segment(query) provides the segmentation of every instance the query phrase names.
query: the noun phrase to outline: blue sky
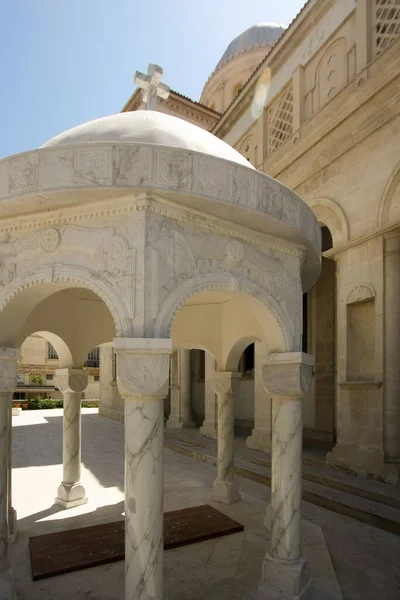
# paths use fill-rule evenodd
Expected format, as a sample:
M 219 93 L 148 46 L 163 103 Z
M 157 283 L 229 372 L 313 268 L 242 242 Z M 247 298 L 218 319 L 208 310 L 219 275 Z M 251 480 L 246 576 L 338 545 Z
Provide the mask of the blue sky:
M 257 22 L 271 21 L 289 24 L 306 0 L 32 0 L 3 0 L 0 5 L 0 157 L 36 148 L 50 138 L 64 130 L 88 120 L 118 112 L 134 90 L 133 77 L 136 70 L 146 71 L 149 62 L 160 64 L 164 70 L 164 82 L 177 91 L 198 101 L 203 86 L 229 42 L 246 28 Z

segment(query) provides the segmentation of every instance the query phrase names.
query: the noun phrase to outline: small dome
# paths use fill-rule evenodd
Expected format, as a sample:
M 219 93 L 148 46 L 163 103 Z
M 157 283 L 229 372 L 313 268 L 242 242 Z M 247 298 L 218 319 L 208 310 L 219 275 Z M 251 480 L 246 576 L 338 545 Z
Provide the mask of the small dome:
M 240 164 L 249 168 L 254 168 L 246 159 L 229 145 L 212 134 L 190 123 L 176 117 L 155 111 L 137 110 L 138 111 L 120 113 L 90 121 L 68 130 L 51 139 L 40 147 L 45 148 L 91 142 L 138 143 L 160 145 L 202 153 Z
M 274 23 L 259 23 L 246 30 L 233 40 L 228 46 L 218 63 L 215 70 L 219 69 L 224 64 L 236 55 L 246 51 L 264 46 L 268 46 L 274 44 L 286 28 L 282 24 Z

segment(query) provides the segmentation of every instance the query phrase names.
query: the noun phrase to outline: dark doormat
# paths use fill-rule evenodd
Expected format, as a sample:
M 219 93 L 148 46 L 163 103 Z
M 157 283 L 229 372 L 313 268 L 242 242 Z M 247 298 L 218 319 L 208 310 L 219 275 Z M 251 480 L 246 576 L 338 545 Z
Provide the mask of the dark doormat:
M 124 521 L 118 521 L 108 524 L 104 524 L 44 535 L 29 538 L 32 574 L 33 580 L 38 580 L 87 568 L 122 560 L 124 559 Z M 164 550 L 242 531 L 245 527 L 207 504 L 164 514 Z

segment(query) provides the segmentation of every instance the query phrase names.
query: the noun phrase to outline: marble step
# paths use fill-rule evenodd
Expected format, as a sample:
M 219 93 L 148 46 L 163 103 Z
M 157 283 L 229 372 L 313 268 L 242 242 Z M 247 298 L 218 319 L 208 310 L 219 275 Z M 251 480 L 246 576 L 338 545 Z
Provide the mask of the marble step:
M 303 463 L 303 479 L 310 482 L 317 483 L 373 501 L 388 505 L 400 510 L 400 489 L 374 480 L 356 477 L 340 471 L 326 468 L 324 463 L 319 461 L 310 461 L 305 457 Z M 235 457 L 270 469 L 271 465 L 270 455 L 248 448 L 242 443 L 235 443 Z M 169 430 L 165 434 L 172 438 L 216 452 L 216 441 L 200 437 L 196 432 L 178 431 Z
M 400 509 L 378 501 L 328 486 L 321 483 L 317 483 L 304 479 L 303 484 L 303 499 L 314 504 L 355 519 L 400 536 Z M 215 450 L 184 441 L 167 433 L 165 441 L 167 447 L 182 454 L 214 466 L 216 465 L 217 457 Z M 268 486 L 271 484 L 271 472 L 268 467 L 245 460 L 235 456 L 235 473 L 240 476 Z

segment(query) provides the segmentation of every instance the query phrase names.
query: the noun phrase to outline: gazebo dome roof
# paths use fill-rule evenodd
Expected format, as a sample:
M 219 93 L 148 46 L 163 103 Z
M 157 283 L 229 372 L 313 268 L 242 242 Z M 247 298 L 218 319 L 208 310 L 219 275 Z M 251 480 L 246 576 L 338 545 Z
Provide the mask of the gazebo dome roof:
M 181 119 L 156 111 L 138 110 L 131 112 L 119 113 L 87 122 L 65 131 L 45 143 L 42 148 L 93 142 L 130 143 L 159 145 L 203 153 L 218 158 L 237 163 L 250 169 L 254 168 L 242 155 L 226 143 L 205 130 Z

